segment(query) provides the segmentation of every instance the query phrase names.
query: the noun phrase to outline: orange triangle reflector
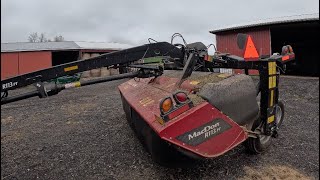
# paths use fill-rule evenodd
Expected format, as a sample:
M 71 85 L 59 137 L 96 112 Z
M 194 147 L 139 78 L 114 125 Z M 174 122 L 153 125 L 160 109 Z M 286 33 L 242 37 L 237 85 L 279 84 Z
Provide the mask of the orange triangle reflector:
M 259 57 L 259 55 L 253 42 L 251 36 L 248 36 L 248 38 L 244 54 L 244 59 L 258 59 Z

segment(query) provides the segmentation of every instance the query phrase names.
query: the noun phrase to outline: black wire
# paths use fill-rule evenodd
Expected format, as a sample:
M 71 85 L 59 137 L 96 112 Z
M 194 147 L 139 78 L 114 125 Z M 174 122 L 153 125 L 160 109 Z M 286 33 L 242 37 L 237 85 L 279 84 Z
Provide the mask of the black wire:
M 285 73 L 285 70 L 280 67 L 281 66 L 276 65 L 276 68 L 277 66 L 280 70 L 281 71 L 283 72 L 281 73 Z
M 180 33 L 174 33 L 171 38 L 171 44 L 173 44 L 173 39 L 178 36 L 182 38 L 183 41 L 185 46 L 187 45 L 187 44 L 184 38 L 183 37 Z
M 210 46 L 213 46 L 215 50 L 216 51 L 217 51 L 216 46 L 213 44 L 209 44 L 207 47 L 208 50 Z
M 149 43 L 151 44 L 150 40 L 151 40 L 157 43 L 158 41 L 155 40 L 151 38 L 148 38 Z

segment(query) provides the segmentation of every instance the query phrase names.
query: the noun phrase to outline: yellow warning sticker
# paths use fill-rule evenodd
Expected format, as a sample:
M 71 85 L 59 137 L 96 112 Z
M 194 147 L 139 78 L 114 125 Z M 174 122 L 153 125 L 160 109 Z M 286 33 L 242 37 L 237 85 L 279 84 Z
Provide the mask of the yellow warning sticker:
M 274 97 L 273 99 L 274 95 L 274 90 L 271 90 L 270 93 L 270 107 L 274 106 L 273 105 L 273 101 Z
M 269 78 L 269 89 L 276 87 L 276 76 L 272 76 L 270 77 Z
M 273 84 L 272 77 L 269 77 L 269 88 L 270 90 L 273 86 Z
M 273 115 L 269 117 L 267 121 L 268 123 L 272 123 L 274 120 L 274 115 Z
M 77 70 L 78 68 L 77 64 L 76 66 L 72 66 L 64 68 L 65 73 L 66 72 L 74 70 Z
M 269 75 L 273 75 L 276 74 L 276 62 L 269 62 L 268 65 Z

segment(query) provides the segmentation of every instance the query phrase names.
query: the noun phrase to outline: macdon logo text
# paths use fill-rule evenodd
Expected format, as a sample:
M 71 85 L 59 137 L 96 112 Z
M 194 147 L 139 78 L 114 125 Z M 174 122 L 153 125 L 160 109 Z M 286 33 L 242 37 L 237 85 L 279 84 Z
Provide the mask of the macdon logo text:
M 188 139 L 190 140 L 194 138 L 204 134 L 205 138 L 207 138 L 216 133 L 220 131 L 221 129 L 219 122 L 218 122 L 213 125 L 204 127 L 201 131 L 192 132 L 194 133 L 188 135 Z

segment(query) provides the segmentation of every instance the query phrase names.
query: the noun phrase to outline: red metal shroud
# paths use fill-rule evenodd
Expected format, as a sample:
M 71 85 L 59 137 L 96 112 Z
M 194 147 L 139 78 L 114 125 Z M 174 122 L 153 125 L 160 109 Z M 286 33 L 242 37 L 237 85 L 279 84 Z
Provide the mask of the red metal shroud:
M 201 103 L 162 125 L 157 120 L 160 116 L 159 104 L 162 98 L 169 96 L 176 90 L 175 84 L 178 80 L 178 78 L 169 78 L 161 75 L 154 83 L 149 83 L 150 79 L 130 80 L 120 85 L 119 89 L 121 93 L 130 105 L 149 125 L 162 139 L 178 146 L 186 150 L 207 158 L 216 157 L 223 154 L 241 143 L 248 138 L 247 133 L 236 123 L 224 114 L 207 102 Z M 181 86 L 187 91 L 193 86 L 186 80 Z

